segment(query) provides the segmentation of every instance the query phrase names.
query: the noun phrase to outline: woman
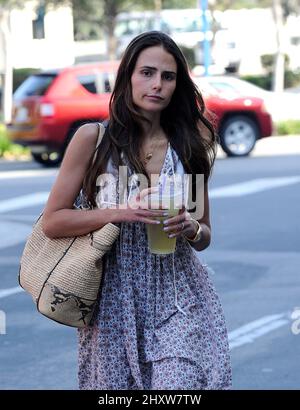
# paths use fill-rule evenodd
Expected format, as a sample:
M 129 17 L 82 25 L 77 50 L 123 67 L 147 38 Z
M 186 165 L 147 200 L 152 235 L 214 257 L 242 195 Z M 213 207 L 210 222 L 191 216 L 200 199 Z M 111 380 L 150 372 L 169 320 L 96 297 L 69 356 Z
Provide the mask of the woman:
M 216 138 L 212 125 L 204 116 L 204 103 L 201 95 L 190 78 L 186 61 L 174 41 L 161 32 L 148 32 L 138 36 L 129 44 L 121 61 L 110 103 L 110 121 L 96 155 L 95 166 L 91 161 L 98 133 L 96 124 L 87 124 L 78 129 L 67 150 L 59 174 L 51 192 L 44 214 L 44 231 L 50 237 L 84 234 L 97 229 L 110 221 L 122 227 L 120 236 L 106 257 L 99 302 L 92 325 L 79 331 L 79 389 L 229 389 L 231 385 L 231 371 L 226 327 L 220 302 L 206 271 L 193 250 L 200 251 L 209 246 L 211 238 L 207 185 L 215 157 Z M 178 240 L 173 258 L 152 254 L 147 248 L 146 224 L 157 224 L 157 215 L 166 215 L 164 210 L 146 210 L 135 175 L 145 175 L 152 186 L 160 184 L 162 175 L 175 173 L 204 174 L 204 213 L 199 221 L 194 220 L 184 206 L 177 216 L 169 217 L 164 231 Z M 124 191 L 115 191 L 110 183 L 99 183 L 98 176 L 108 173 L 118 177 L 119 164 L 129 168 L 131 184 L 124 199 Z M 75 198 L 77 207 L 86 208 L 87 212 L 78 212 L 72 208 Z M 160 178 L 152 180 L 154 174 Z M 121 201 L 121 206 L 113 206 Z

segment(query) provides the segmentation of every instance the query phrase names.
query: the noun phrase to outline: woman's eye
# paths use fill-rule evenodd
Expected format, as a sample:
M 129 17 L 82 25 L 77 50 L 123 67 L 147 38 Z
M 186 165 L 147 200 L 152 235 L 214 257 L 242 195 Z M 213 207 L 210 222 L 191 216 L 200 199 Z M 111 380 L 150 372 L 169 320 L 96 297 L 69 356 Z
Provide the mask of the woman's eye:
M 151 74 L 151 72 L 147 70 L 142 71 L 142 74 L 147 77 L 149 77 Z
M 172 81 L 174 79 L 174 75 L 170 74 L 165 74 L 164 77 L 167 81 Z

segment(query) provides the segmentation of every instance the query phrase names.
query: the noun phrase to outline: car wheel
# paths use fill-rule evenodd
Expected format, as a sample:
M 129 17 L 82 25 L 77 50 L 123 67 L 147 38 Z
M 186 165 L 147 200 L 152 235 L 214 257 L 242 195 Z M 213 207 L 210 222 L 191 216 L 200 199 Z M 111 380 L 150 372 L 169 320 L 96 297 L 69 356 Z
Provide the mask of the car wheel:
M 53 151 L 53 152 L 33 153 L 31 153 L 34 160 L 40 164 L 41 164 L 46 167 L 53 167 L 58 166 L 61 162 L 63 157 L 63 153 L 59 151 Z
M 237 157 L 246 156 L 252 151 L 259 136 L 259 130 L 257 125 L 255 121 L 248 117 L 244 115 L 235 115 L 227 119 L 222 125 L 220 131 L 220 142 L 221 146 L 225 153 L 229 156 L 233 156 Z

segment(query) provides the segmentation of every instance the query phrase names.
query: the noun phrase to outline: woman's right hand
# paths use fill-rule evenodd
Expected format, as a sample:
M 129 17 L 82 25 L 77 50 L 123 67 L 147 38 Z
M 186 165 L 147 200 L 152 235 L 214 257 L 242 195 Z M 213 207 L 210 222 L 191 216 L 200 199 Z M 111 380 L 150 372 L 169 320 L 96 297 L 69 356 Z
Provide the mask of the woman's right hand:
M 162 223 L 155 218 L 159 217 L 167 217 L 168 215 L 167 211 L 162 209 L 149 209 L 147 201 L 144 200 L 146 196 L 151 193 L 157 192 L 158 188 L 156 187 L 151 187 L 143 190 L 134 198 L 130 200 L 128 204 L 120 204 L 118 208 L 115 211 L 114 222 L 141 222 L 149 224 L 157 224 Z

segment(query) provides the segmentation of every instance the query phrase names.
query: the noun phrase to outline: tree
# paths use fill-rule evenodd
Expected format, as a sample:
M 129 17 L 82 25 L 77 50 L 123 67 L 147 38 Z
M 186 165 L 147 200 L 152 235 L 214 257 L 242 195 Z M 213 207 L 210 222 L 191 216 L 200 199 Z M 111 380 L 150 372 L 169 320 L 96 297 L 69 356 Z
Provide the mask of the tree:
M 135 1 L 131 0 L 69 0 L 72 3 L 75 26 L 76 26 L 76 21 L 84 21 L 101 25 L 108 45 L 108 54 L 109 58 L 114 59 L 116 54 L 116 41 L 114 34 L 116 18 L 119 13 L 129 11 L 133 9 L 137 11 L 142 10 L 149 10 L 153 9 L 158 11 L 162 8 L 184 8 L 195 7 L 196 0 L 139 0 Z M 56 4 L 60 4 L 68 0 L 47 0 L 48 3 Z
M 282 91 L 284 87 L 284 66 L 285 62 L 283 46 L 283 31 L 289 15 L 300 13 L 300 4 L 299 0 L 217 0 L 216 4 L 220 10 L 225 10 L 229 8 L 233 9 L 248 8 L 258 8 L 267 7 L 272 8 L 273 17 L 276 29 L 276 40 L 277 48 L 273 70 L 273 90 Z

